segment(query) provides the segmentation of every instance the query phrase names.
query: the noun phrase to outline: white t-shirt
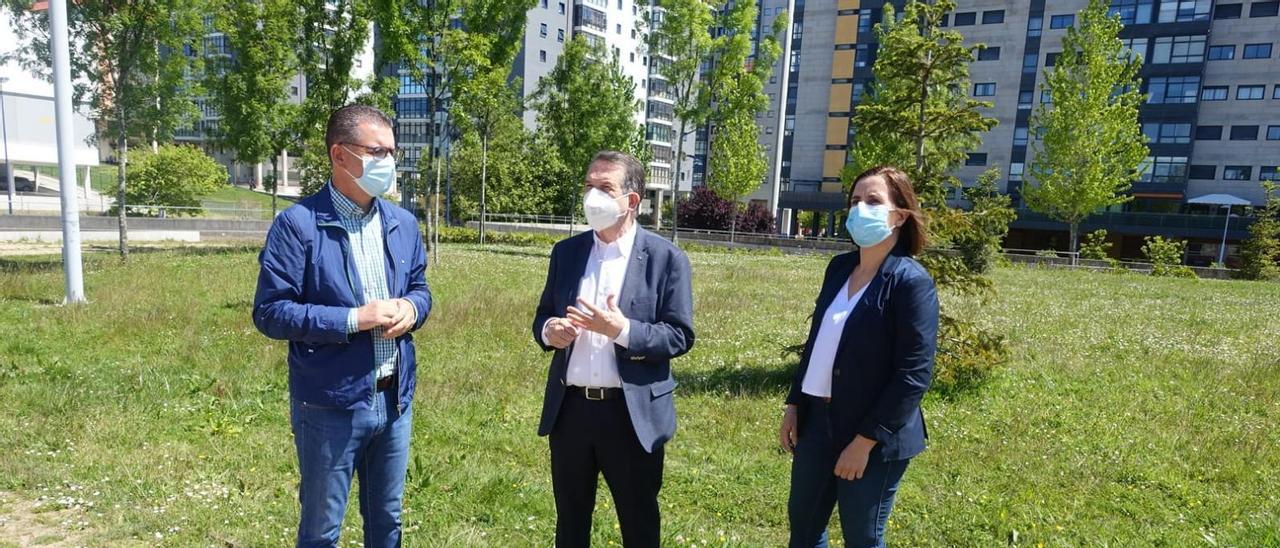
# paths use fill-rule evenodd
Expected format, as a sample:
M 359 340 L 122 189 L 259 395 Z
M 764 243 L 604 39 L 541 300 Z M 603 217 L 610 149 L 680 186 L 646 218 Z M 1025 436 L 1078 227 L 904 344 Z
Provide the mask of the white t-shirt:
M 818 333 L 816 337 L 802 385 L 802 392 L 809 395 L 826 398 L 831 397 L 832 374 L 835 356 L 847 321 L 869 284 L 865 285 L 852 296 L 848 297 L 849 279 L 846 282 L 824 312 Z

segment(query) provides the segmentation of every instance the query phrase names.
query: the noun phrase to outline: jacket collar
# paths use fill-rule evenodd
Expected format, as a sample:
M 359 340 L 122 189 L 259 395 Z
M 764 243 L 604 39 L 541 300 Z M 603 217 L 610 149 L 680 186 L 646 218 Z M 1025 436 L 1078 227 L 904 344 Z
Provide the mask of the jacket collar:
M 331 182 L 327 184 L 310 199 L 314 214 L 319 225 L 337 225 L 341 223 L 341 217 L 335 205 L 336 191 Z M 374 205 L 379 214 L 384 231 L 388 232 L 399 225 L 399 219 L 389 209 L 390 204 L 384 198 L 374 198 Z

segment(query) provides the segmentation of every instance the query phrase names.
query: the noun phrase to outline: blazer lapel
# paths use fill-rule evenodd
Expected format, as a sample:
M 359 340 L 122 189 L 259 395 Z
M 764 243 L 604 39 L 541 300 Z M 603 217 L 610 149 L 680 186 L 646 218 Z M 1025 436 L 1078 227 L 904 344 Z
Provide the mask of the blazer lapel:
M 561 277 L 561 283 L 569 285 L 569 301 L 567 306 L 575 304 L 579 294 L 581 280 L 585 272 L 595 238 L 588 232 L 579 237 L 581 241 L 574 246 L 575 255 L 569 258 L 565 277 Z
M 638 226 L 634 229 L 637 231 L 628 263 L 625 277 L 615 304 L 622 310 L 624 315 L 629 318 L 633 316 L 632 305 L 640 290 L 645 284 L 644 276 L 648 254 L 648 232 Z
M 845 323 L 837 350 L 837 357 L 841 353 L 848 341 L 852 339 L 851 333 L 855 324 L 867 313 L 870 307 L 879 306 L 882 301 L 881 294 L 889 278 L 895 270 L 899 258 L 896 254 L 890 253 L 881 265 L 877 274 L 868 284 Z

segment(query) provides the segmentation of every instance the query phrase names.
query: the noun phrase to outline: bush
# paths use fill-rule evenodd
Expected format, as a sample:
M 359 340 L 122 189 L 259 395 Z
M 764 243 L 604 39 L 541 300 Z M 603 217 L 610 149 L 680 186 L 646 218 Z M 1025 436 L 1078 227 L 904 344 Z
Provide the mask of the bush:
M 965 195 L 971 202 L 972 208 L 960 217 L 964 222 L 951 238 L 960 254 L 965 266 L 975 273 L 980 274 L 988 272 L 1001 253 L 1001 243 L 1008 231 L 1008 226 L 1016 217 L 1016 212 L 1010 207 L 1011 201 L 1008 195 L 998 192 L 995 183 L 1001 173 L 997 170 L 991 169 L 980 176 L 976 186 L 965 189 Z
M 1003 336 L 986 331 L 971 322 L 956 319 L 944 314 L 939 317 L 939 344 L 936 356 L 932 388 L 944 396 L 952 396 L 981 387 L 1009 358 L 1008 346 Z
M 1143 256 L 1153 265 L 1152 276 L 1188 278 L 1195 278 L 1196 276 L 1190 268 L 1182 264 L 1182 259 L 1186 249 L 1186 241 L 1180 240 L 1166 239 L 1160 236 L 1145 238 L 1145 243 L 1141 249 Z
M 721 198 L 705 185 L 694 189 L 690 196 L 680 202 L 679 209 L 679 223 L 681 227 L 699 229 L 729 231 L 732 223 L 736 217 L 736 230 L 740 232 L 765 233 L 773 232 L 774 216 L 764 207 L 754 203 L 749 205 L 744 212 L 737 212 L 734 202 Z
M 127 176 L 126 207 L 131 210 L 136 206 L 163 206 L 183 208 L 167 213 L 173 215 L 196 215 L 202 213 L 201 198 L 216 191 L 228 182 L 227 170 L 198 148 L 178 145 L 163 145 L 155 152 L 145 150 L 133 158 Z
M 1079 248 L 1079 258 L 1084 259 L 1106 261 L 1110 259 L 1109 251 L 1114 245 L 1107 241 L 1108 232 L 1104 229 L 1100 229 L 1086 235 Z
M 543 247 L 548 249 L 565 237 L 550 234 L 523 232 L 503 232 L 491 230 L 487 230 L 485 236 L 486 244 Z M 441 226 L 438 240 L 443 243 L 479 243 L 479 232 L 477 228 Z
M 1273 280 L 1280 279 L 1280 190 L 1274 182 L 1268 181 L 1263 184 L 1267 198 L 1265 207 L 1257 211 L 1257 219 L 1249 229 L 1250 235 L 1241 245 L 1241 266 L 1238 274 L 1241 278 L 1256 280 Z

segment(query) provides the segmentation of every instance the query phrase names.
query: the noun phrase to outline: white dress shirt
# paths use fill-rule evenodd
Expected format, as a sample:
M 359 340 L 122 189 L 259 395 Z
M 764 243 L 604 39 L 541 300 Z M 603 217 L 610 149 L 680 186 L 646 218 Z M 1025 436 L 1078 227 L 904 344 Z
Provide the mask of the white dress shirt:
M 847 296 L 850 282 L 847 280 L 824 313 L 810 356 L 809 363 L 801 387 L 804 394 L 825 398 L 831 398 L 832 374 L 835 356 L 847 321 L 869 284 L 865 285 L 851 297 Z
M 593 232 L 594 243 L 579 285 L 578 297 L 601 309 L 607 309 L 608 296 L 613 295 L 615 305 L 621 307 L 620 295 L 637 232 L 633 223 L 630 228 L 612 243 L 605 243 Z M 612 340 L 605 335 L 581 329 L 571 348 L 565 381 L 567 385 L 585 387 L 622 387 L 613 344 L 629 347 L 629 321 L 625 323 L 618 337 Z M 543 325 L 542 338 L 545 344 L 547 340 L 546 324 Z

